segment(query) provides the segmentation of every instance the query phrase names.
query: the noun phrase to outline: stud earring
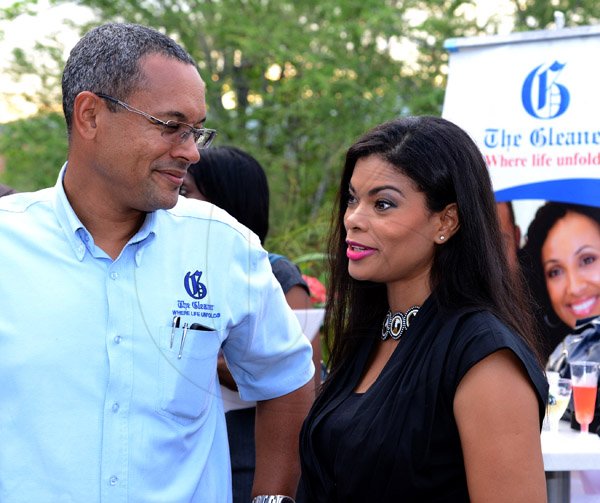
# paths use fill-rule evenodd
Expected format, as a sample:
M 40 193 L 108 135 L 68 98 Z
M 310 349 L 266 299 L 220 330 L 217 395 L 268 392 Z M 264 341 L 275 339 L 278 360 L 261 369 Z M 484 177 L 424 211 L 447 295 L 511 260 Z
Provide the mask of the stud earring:
M 443 235 L 442 235 L 438 238 L 442 241 L 445 240 L 445 236 Z

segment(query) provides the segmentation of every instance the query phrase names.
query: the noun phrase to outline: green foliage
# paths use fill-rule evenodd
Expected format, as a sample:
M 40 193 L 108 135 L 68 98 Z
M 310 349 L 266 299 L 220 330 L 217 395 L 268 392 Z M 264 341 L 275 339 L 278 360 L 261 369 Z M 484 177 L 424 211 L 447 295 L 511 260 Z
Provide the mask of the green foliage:
M 55 37 L 51 37 L 44 43 L 36 42 L 32 51 L 27 53 L 21 48 L 13 49 L 13 59 L 9 68 L 7 74 L 17 81 L 21 80 L 25 76 L 35 76 L 39 82 L 39 86 L 32 92 L 23 92 L 22 96 L 28 101 L 35 104 L 40 112 L 51 112 L 60 108 L 61 98 L 61 70 L 64 65 L 63 53 L 65 49 Z
M 34 8 L 37 4 L 37 0 L 17 0 L 19 1 L 14 1 L 10 4 L 5 6 L 0 9 L 0 19 L 12 20 L 19 16 L 23 14 L 35 14 L 35 8 Z
M 448 58 L 442 46 L 445 37 L 477 33 L 478 27 L 458 17 L 448 17 L 446 13 L 467 2 L 354 0 L 338 1 L 309 0 L 297 1 L 273 0 L 79 0 L 79 4 L 95 9 L 99 20 L 124 20 L 159 27 L 183 44 L 197 60 L 207 85 L 208 125 L 219 129 L 218 144 L 233 144 L 254 154 L 266 168 L 272 192 L 271 239 L 267 244 L 272 250 L 295 257 L 312 250 L 321 251 L 329 210 L 346 148 L 364 131 L 377 123 L 408 113 L 440 113 L 445 82 L 440 69 Z M 408 69 L 404 60 L 390 52 L 390 40 L 403 33 L 403 40 L 422 49 L 414 68 Z M 419 25 L 410 26 L 407 22 L 411 9 L 425 9 L 430 15 Z
M 107 21 L 130 21 L 156 27 L 179 41 L 198 61 L 201 73 L 207 84 L 208 126 L 218 128 L 217 144 L 231 144 L 250 151 L 266 168 L 271 188 L 271 229 L 266 248 L 299 259 L 309 253 L 322 253 L 339 176 L 346 148 L 362 133 L 374 125 L 403 114 L 440 114 L 446 81 L 447 54 L 442 45 L 446 39 L 496 31 L 497 18 L 480 27 L 468 12 L 474 1 L 457 0 L 80 0 L 73 2 L 94 10 L 98 24 Z M 27 124 L 17 127 L 13 123 L 12 142 L 27 147 L 21 151 L 1 149 L 8 162 L 5 178 L 22 191 L 44 181 L 30 173 L 20 179 L 15 173 L 29 173 L 32 163 L 47 165 L 54 172 L 63 161 L 51 158 L 65 155 L 65 145 L 51 136 L 35 145 L 46 152 L 33 161 L 26 154 L 31 136 L 15 137 L 19 129 L 23 135 Z M 37 74 L 43 84 L 41 93 L 29 97 L 47 111 L 59 102 L 56 90 L 61 49 L 52 41 L 47 49 L 37 46 L 34 54 L 15 53 L 14 75 Z M 557 0 L 551 8 L 543 0 L 515 0 L 517 26 L 546 27 L 552 23 L 554 9 L 564 10 L 570 23 L 598 20 L 598 5 L 592 0 Z M 3 10 L 6 19 L 32 8 L 37 0 L 21 0 Z M 304 271 L 321 278 L 324 260 L 300 261 Z M 51 114 L 35 120 L 46 121 Z M 67 0 L 53 0 L 57 5 Z M 82 33 L 91 26 L 81 26 Z
M 25 120 L 19 120 L 0 126 L 0 151 L 5 159 L 6 169 L 0 178 L 0 181 L 21 191 L 35 190 L 39 188 L 54 185 L 59 170 L 66 158 L 67 147 L 65 126 L 62 114 L 54 112 L 47 112 Z
M 546 0 L 515 0 L 515 29 L 520 31 L 555 28 L 555 17 L 554 13 L 557 11 L 564 13 L 565 23 L 565 27 L 570 27 L 586 25 L 597 25 L 600 21 L 600 3 L 596 0 L 553 0 L 551 3 Z

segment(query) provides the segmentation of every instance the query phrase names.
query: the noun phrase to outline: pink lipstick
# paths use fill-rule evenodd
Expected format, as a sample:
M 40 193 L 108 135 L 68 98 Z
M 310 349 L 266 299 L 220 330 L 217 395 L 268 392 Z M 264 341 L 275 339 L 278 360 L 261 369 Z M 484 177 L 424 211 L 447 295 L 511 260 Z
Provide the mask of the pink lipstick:
M 348 247 L 345 253 L 350 260 L 355 261 L 361 260 L 375 253 L 376 249 L 365 246 L 359 243 L 347 240 Z

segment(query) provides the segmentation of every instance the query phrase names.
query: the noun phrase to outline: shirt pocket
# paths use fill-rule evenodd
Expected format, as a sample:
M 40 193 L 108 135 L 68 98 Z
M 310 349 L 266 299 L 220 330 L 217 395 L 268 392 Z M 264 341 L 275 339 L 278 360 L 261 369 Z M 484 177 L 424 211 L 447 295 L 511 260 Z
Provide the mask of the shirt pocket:
M 193 330 L 180 328 L 162 327 L 160 330 L 158 386 L 158 400 L 157 413 L 170 418 L 181 424 L 186 425 L 201 418 L 217 395 L 217 357 L 221 344 L 221 332 L 217 331 Z

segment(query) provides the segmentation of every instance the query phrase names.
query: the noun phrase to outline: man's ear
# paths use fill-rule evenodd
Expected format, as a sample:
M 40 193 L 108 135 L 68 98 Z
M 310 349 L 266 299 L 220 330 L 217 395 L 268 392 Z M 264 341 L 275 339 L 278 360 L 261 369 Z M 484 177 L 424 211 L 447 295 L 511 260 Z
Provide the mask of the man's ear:
M 97 132 L 97 118 L 101 104 L 100 105 L 101 98 L 89 91 L 83 91 L 76 96 L 74 103 L 72 122 L 72 130 L 77 132 L 80 137 L 90 140 L 96 136 Z
M 441 244 L 449 240 L 458 230 L 460 226 L 457 203 L 450 203 L 439 213 L 439 224 L 438 233 L 434 238 L 437 244 Z

